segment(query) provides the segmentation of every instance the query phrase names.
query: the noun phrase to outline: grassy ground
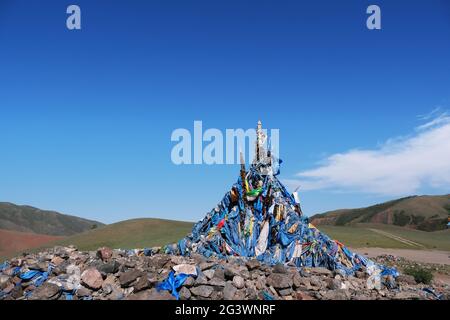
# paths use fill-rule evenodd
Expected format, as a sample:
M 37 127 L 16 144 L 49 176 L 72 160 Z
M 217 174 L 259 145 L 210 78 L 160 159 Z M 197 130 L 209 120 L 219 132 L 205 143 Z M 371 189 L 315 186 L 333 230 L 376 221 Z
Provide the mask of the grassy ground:
M 427 249 L 445 250 L 450 252 L 450 230 L 446 230 L 434 232 L 427 232 L 403 228 L 389 225 L 375 224 L 360 224 L 355 227 L 339 226 L 318 226 L 318 229 L 332 237 L 349 246 L 354 247 L 369 247 L 392 248 L 415 249 L 421 249 L 408 244 L 382 235 L 370 229 L 377 229 L 422 245 Z

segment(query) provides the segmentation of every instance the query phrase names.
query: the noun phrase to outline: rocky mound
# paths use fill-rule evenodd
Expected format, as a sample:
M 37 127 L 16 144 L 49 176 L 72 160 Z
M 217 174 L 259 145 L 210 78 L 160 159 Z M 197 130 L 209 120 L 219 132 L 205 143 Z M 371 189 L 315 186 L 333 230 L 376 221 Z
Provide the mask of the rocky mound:
M 230 256 L 225 259 L 214 257 L 207 258 L 202 255 L 193 253 L 190 257 L 158 253 L 158 247 L 152 250 L 156 253 L 151 256 L 145 256 L 143 251 L 112 250 L 107 248 L 102 248 L 97 251 L 82 252 L 73 247 L 57 247 L 37 254 L 27 254 L 0 265 L 0 299 L 7 300 L 16 299 L 39 300 L 157 300 L 176 299 L 171 288 L 167 290 L 161 289 L 167 278 L 189 274 L 175 287 L 176 295 L 183 300 L 202 300 L 206 299 L 223 300 L 313 300 L 317 299 L 332 300 L 415 299 L 450 299 L 450 287 L 436 284 L 432 287 L 416 284 L 413 277 L 400 275 L 394 283 L 391 275 L 385 276 L 379 287 L 373 285 L 364 270 L 348 276 L 320 267 L 298 269 L 294 264 L 269 266 L 256 260 Z

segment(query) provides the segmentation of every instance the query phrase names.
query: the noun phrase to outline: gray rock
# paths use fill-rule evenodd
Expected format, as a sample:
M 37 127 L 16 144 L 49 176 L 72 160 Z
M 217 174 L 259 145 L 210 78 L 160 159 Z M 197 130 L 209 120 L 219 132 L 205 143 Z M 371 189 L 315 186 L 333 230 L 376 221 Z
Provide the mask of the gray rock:
M 310 284 L 311 286 L 321 288 L 322 286 L 322 282 L 320 278 L 316 276 L 312 276 L 310 279 Z
M 273 267 L 273 272 L 276 273 L 281 273 L 283 274 L 287 272 L 286 268 L 283 264 L 279 263 L 277 264 Z
M 232 280 L 236 275 L 240 275 L 240 272 L 236 267 L 228 266 L 224 269 L 224 275 L 226 280 Z
M 245 299 L 246 295 L 246 291 L 244 290 L 237 290 L 237 292 L 235 294 L 233 299 L 236 300 L 241 301 Z
M 246 266 L 247 266 L 249 270 L 253 270 L 259 268 L 261 264 L 258 260 L 254 259 L 253 259 L 246 261 Z
M 43 272 L 47 272 L 48 270 L 48 263 L 46 262 L 39 262 L 28 266 L 29 269 L 32 270 L 37 270 Z
M 205 275 L 201 275 L 196 278 L 198 279 L 196 279 L 194 284 L 195 286 L 204 285 L 208 284 L 208 280 Z
M 166 263 L 170 261 L 170 257 L 166 255 L 156 255 L 148 258 L 148 265 L 151 267 L 158 269 L 160 269 L 164 267 Z
M 190 299 L 192 295 L 189 289 L 183 286 L 180 290 L 179 293 L 181 301 L 182 300 L 188 300 Z
M 209 280 L 213 278 L 215 273 L 215 270 L 211 269 L 210 269 L 203 271 L 203 273 Z
M 113 288 L 112 292 L 108 295 L 107 299 L 110 300 L 122 300 L 124 298 L 124 294 L 121 288 Z
M 196 287 L 190 289 L 191 293 L 196 296 L 204 298 L 206 298 L 210 297 L 214 290 L 211 286 L 203 285 Z
M 214 277 L 214 278 L 207 282 L 209 283 L 206 284 L 216 287 L 224 287 L 226 283 L 225 280 L 224 280 L 217 278 Z
M 223 296 L 224 300 L 233 300 L 234 298 L 235 293 L 237 292 L 237 288 L 235 287 L 231 281 L 228 281 L 225 286 L 223 292 Z
M 34 290 L 31 295 L 30 300 L 56 300 L 60 296 L 61 292 L 58 286 L 47 282 L 42 285 Z
M 326 284 L 327 284 L 327 288 L 331 290 L 336 290 L 341 289 L 341 284 L 342 284 L 340 280 L 332 278 L 329 278 L 325 280 Z
M 143 291 L 141 290 L 149 289 L 151 284 L 150 283 L 150 282 L 146 275 L 142 275 L 139 279 L 134 285 L 134 292 Z
M 288 275 L 284 274 L 276 273 L 274 273 L 270 275 L 270 276 L 266 278 L 266 282 L 268 286 L 272 286 L 276 289 L 283 289 L 290 288 L 293 284 L 293 280 Z
M 421 299 L 421 295 L 416 292 L 405 291 L 401 291 L 394 296 L 394 299 L 399 300 L 414 300 Z
M 174 298 L 167 290 L 163 290 L 158 292 L 155 288 L 151 288 L 153 289 L 137 292 L 139 293 L 134 293 L 130 295 L 127 299 L 128 300 L 175 300 L 175 296 Z
M 330 276 L 334 275 L 333 274 L 333 272 L 325 268 L 321 267 L 315 267 L 310 269 L 310 273 L 313 275 Z
M 90 296 L 92 293 L 92 291 L 87 288 L 83 286 L 80 286 L 76 291 L 76 295 L 79 297 L 83 297 Z
M 195 281 L 196 280 L 192 277 L 188 277 L 185 281 L 183 285 L 186 287 L 188 287 L 188 288 L 194 285 Z
M 215 264 L 214 262 L 210 262 L 204 261 L 205 262 L 200 263 L 199 268 L 203 271 L 207 270 L 213 267 Z
M 233 284 L 237 289 L 241 289 L 244 288 L 245 284 L 245 280 L 240 276 L 234 276 L 233 279 Z
M 98 271 L 104 275 L 117 273 L 119 270 L 120 264 L 115 260 L 107 263 L 103 263 L 97 266 Z
M 292 294 L 293 292 L 294 291 L 290 288 L 285 289 L 279 290 L 280 297 L 281 296 L 287 296 Z
M 138 270 L 134 269 L 125 272 L 120 275 L 119 280 L 121 286 L 123 287 L 127 287 L 131 285 L 134 281 L 142 275 L 142 274 L 143 273 Z
M 260 290 L 264 290 L 262 289 L 266 288 L 266 278 L 263 276 L 258 276 L 258 277 L 255 283 L 257 289 Z
M 225 280 L 225 276 L 224 271 L 222 268 L 217 268 L 214 273 L 214 277 L 222 280 Z
M 293 284 L 294 288 L 299 288 L 303 290 L 305 290 L 311 286 L 310 282 L 310 278 L 303 277 L 298 274 L 295 274 L 293 278 Z
M 257 298 L 257 291 L 253 288 L 248 287 L 247 289 L 246 287 L 246 296 L 247 300 L 257 300 L 258 296 Z
M 323 295 L 323 299 L 328 300 L 348 300 L 350 297 L 350 295 L 348 291 L 339 289 L 340 290 L 333 290 L 325 291 L 327 292 Z

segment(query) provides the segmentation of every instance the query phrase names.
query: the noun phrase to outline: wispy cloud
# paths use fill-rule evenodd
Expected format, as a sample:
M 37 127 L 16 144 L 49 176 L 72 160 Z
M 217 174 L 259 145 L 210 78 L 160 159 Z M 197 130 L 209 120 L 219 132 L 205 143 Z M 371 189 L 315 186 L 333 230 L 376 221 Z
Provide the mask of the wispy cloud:
M 414 133 L 406 137 L 393 138 L 376 148 L 369 150 L 351 150 L 329 156 L 320 163 L 315 168 L 298 173 L 295 179 L 285 181 L 291 186 L 300 185 L 302 190 L 332 189 L 338 191 L 352 191 L 383 195 L 395 196 L 412 194 L 418 191 L 423 187 L 432 187 L 450 190 L 450 113 L 437 109 L 428 115 L 420 117 L 421 121 L 428 121 L 414 129 Z

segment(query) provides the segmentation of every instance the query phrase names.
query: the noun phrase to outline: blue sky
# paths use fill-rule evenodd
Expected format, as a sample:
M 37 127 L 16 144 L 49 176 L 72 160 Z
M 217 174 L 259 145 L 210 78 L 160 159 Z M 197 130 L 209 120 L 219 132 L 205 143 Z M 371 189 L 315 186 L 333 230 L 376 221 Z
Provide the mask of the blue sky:
M 214 206 L 237 178 L 238 166 L 225 165 L 175 166 L 170 159 L 172 131 L 177 128 L 192 129 L 194 120 L 202 120 L 205 128 L 252 128 L 260 118 L 266 127 L 280 129 L 280 151 L 284 161 L 281 178 L 291 185 L 300 184 L 304 212 L 311 214 L 338 208 L 364 206 L 409 194 L 442 194 L 450 191 L 450 155 L 442 151 L 447 148 L 450 103 L 450 4 L 445 1 L 209 1 L 112 1 L 44 1 L 0 0 L 0 200 L 29 205 L 109 222 L 138 217 L 157 217 L 196 221 Z M 69 31 L 66 27 L 66 7 L 74 2 L 82 10 L 82 31 Z M 380 5 L 382 13 L 382 30 L 369 31 L 366 27 L 366 7 L 371 4 Z

